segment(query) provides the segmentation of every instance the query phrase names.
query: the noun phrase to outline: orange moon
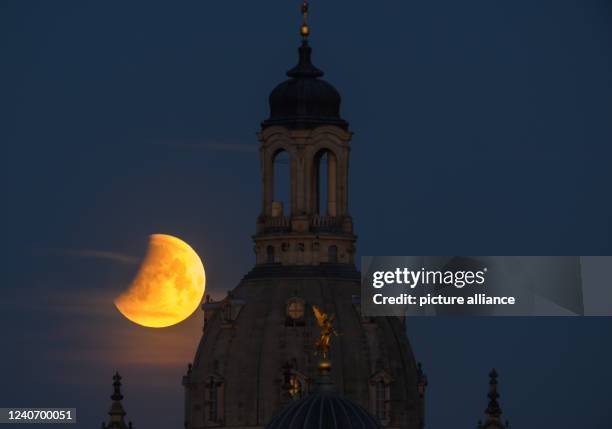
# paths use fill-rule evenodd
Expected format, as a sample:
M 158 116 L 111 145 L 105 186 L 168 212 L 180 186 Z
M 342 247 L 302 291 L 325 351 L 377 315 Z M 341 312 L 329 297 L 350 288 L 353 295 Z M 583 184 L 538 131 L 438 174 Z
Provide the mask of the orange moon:
M 203 264 L 196 252 L 185 242 L 173 236 L 161 234 L 150 235 L 147 252 L 138 272 L 128 289 L 115 299 L 114 303 L 121 314 L 134 323 L 147 327 L 160 328 L 171 326 L 181 322 L 187 318 L 198 308 L 205 291 L 205 272 Z

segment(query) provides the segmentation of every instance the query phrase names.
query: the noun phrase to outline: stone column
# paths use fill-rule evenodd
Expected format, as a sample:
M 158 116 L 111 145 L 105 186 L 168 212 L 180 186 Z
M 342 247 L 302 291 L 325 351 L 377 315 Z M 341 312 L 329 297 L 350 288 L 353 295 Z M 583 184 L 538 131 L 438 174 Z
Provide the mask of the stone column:
M 293 215 L 301 215 L 306 212 L 305 189 L 306 176 L 305 172 L 304 151 L 300 146 L 296 153 L 296 164 L 297 186 L 297 210 Z
M 298 200 L 297 195 L 299 178 L 298 167 L 298 162 L 296 154 L 292 152 L 288 152 L 290 165 L 290 213 L 285 213 L 285 215 L 289 215 L 294 216 L 299 213 L 298 208 Z
M 305 211 L 307 215 L 311 215 L 313 212 L 313 201 L 312 197 L 313 187 L 313 171 L 314 167 L 313 163 L 311 150 L 304 150 L 304 175 L 303 177 L 305 190 L 304 195 Z
M 337 216 L 337 199 L 338 183 L 337 179 L 338 169 L 338 165 L 336 156 L 331 152 L 327 152 L 327 170 L 328 174 L 327 181 L 327 215 L 333 217 Z
M 340 165 L 339 172 L 339 195 L 339 215 L 344 216 L 348 215 L 348 183 L 349 161 L 349 150 L 345 149 L 343 152 L 343 157 Z
M 272 213 L 273 186 L 274 178 L 273 160 L 272 156 L 267 151 L 263 151 L 262 156 L 264 157 L 263 162 L 263 212 L 265 216 L 270 217 Z
M 315 154 L 312 161 L 311 178 L 311 188 L 310 192 L 311 206 L 311 210 L 312 214 L 320 214 L 320 198 L 319 194 L 320 190 L 320 161 Z

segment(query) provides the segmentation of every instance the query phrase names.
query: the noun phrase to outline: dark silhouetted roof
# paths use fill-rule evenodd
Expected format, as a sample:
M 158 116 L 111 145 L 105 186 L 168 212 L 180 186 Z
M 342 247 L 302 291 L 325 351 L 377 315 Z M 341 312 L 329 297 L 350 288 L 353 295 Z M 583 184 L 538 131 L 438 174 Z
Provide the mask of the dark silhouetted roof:
M 304 398 L 290 402 L 285 409 L 275 416 L 265 429 L 382 429 L 380 423 L 362 407 L 338 394 L 330 376 L 331 364 L 324 360 L 318 366 L 319 373 L 314 392 Z
M 311 48 L 305 39 L 299 49 L 299 61 L 297 65 L 286 73 L 290 78 L 277 86 L 269 96 L 270 112 L 270 117 L 261 124 L 263 128 L 275 125 L 280 125 L 292 128 L 312 128 L 323 125 L 334 125 L 347 129 L 349 124 L 340 117 L 341 95 L 331 84 L 319 78 L 324 74 L 311 63 Z
M 293 401 L 267 425 L 265 429 L 371 429 L 381 429 L 380 423 L 362 407 L 356 404 L 332 391 L 319 391 L 302 399 Z

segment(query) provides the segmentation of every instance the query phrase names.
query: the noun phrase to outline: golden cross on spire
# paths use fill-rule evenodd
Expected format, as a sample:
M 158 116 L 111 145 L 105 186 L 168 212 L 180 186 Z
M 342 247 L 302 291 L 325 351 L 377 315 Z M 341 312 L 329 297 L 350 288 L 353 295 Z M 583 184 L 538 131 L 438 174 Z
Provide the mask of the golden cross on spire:
M 310 33 L 310 29 L 308 23 L 309 5 L 308 0 L 303 0 L 302 10 L 303 22 L 300 31 L 300 33 L 304 40 L 307 40 Z

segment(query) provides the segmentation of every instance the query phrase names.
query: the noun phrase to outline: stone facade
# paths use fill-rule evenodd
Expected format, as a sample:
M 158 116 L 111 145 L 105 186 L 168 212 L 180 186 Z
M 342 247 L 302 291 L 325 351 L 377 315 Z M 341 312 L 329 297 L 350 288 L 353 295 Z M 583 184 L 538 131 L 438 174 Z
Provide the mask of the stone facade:
M 263 427 L 290 400 L 304 396 L 313 388 L 317 362 L 313 346 L 318 330 L 311 308 L 313 304 L 336 316 L 336 326 L 341 335 L 331 342 L 332 380 L 343 395 L 367 409 L 381 420 L 384 427 L 415 429 L 423 427 L 423 381 L 406 337 L 404 324 L 397 318 L 363 318 L 360 314 L 357 296 L 360 286 L 358 276 L 339 271 L 334 275 L 332 271 L 324 276 L 317 275 L 317 269 L 298 270 L 291 278 L 293 270 L 283 267 L 280 271 L 255 269 L 224 301 L 214 303 L 209 301 L 204 304 L 206 319 L 204 330 L 193 364 L 183 379 L 186 392 L 185 427 L 191 429 L 211 427 Z
M 278 263 L 285 265 L 317 265 L 328 262 L 352 264 L 355 252 L 355 239 L 352 220 L 348 212 L 348 176 L 351 133 L 337 126 L 322 126 L 312 130 L 308 129 L 293 130 L 278 126 L 263 129 L 258 135 L 262 143 L 260 151 L 262 178 L 262 211 L 257 222 L 255 240 L 256 264 Z M 286 212 L 274 199 L 274 160 L 283 150 L 289 155 L 291 200 Z M 324 207 L 320 207 L 320 168 L 324 155 L 327 162 L 327 200 Z
M 360 275 L 354 264 L 356 238 L 349 210 L 348 189 L 350 141 L 352 136 L 348 123 L 340 117 L 340 94 L 332 85 L 321 79 L 324 73 L 312 65 L 310 48 L 306 31 L 299 52 L 299 63 L 287 73 L 289 79 L 278 85 L 270 94 L 270 116 L 259 131 L 261 172 L 261 209 L 253 239 L 256 258 L 256 265 L 224 300 L 213 302 L 208 297 L 204 305 L 204 331 L 194 359 L 183 379 L 185 390 L 185 429 L 220 428 L 264 428 L 284 406 L 312 391 L 317 370 L 314 344 L 318 331 L 312 309 L 313 304 L 335 317 L 334 325 L 341 335 L 333 339 L 330 354 L 332 380 L 339 394 L 369 411 L 386 428 L 419 429 L 424 427 L 424 393 L 426 380 L 411 351 L 403 318 L 363 318 L 360 313 Z M 274 197 L 274 162 L 281 151 L 287 152 L 290 165 L 290 207 L 283 207 Z M 320 177 L 324 161 L 328 177 Z

